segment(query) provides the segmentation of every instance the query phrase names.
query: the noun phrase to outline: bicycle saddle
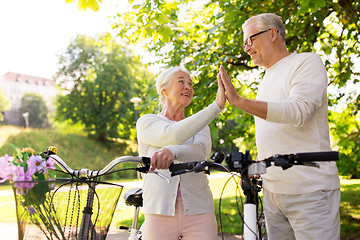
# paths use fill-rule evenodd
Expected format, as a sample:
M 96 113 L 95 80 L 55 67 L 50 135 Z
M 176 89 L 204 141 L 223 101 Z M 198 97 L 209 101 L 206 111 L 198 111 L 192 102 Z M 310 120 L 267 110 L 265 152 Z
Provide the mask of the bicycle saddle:
M 143 199 L 142 197 L 143 189 L 139 188 L 134 188 L 129 190 L 124 194 L 125 204 L 129 206 L 142 207 L 143 205 Z

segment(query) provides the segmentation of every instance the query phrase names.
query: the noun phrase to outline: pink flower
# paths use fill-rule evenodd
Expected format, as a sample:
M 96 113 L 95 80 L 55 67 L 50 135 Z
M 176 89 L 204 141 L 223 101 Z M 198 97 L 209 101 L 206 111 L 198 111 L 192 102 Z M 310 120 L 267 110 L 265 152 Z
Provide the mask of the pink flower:
M 32 180 L 32 176 L 35 172 L 36 171 L 32 168 L 28 168 L 25 174 L 24 169 L 24 167 L 20 166 L 22 167 L 15 167 L 14 175 L 13 180 L 14 181 L 30 181 Z
M 35 172 L 36 172 L 34 168 L 28 168 L 25 174 L 24 169 L 24 167 L 15 167 L 14 175 L 13 178 L 13 182 L 19 182 L 21 183 L 16 183 L 16 187 L 19 188 L 24 188 L 28 189 L 33 187 L 34 185 L 34 183 L 26 183 L 23 181 L 32 181 L 33 178 L 32 177 Z
M 43 160 L 41 156 L 37 155 L 31 155 L 29 158 L 29 160 L 27 162 L 29 169 L 35 169 L 35 170 L 34 174 L 36 171 L 40 173 L 46 173 L 47 169 L 46 166 L 46 162 L 44 161 Z
M 47 169 L 50 169 L 55 170 L 56 169 L 55 164 L 55 162 L 50 158 L 49 157 L 46 161 L 46 165 Z
M 1 177 L 0 183 L 4 182 L 7 180 L 12 180 L 13 174 L 13 167 L 12 162 L 14 159 L 14 158 L 9 156 L 6 154 L 5 156 L 1 157 L 0 158 L 0 179 Z

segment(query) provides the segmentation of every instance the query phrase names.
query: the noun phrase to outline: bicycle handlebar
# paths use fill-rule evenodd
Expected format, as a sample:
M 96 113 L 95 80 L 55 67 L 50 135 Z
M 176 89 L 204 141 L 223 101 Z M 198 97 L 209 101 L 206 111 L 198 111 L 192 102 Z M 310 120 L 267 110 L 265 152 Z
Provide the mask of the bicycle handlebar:
M 272 165 L 281 167 L 285 170 L 295 165 L 302 165 L 306 166 L 319 167 L 318 161 L 335 161 L 339 159 L 339 153 L 334 151 L 322 152 L 296 153 L 297 154 L 286 154 L 282 155 L 278 154 L 262 160 L 260 161 L 253 161 L 248 150 L 245 154 L 238 152 L 233 154 L 229 153 L 225 155 L 222 153 L 216 153 L 210 158 L 216 161 L 215 162 L 209 161 L 192 162 L 186 163 L 173 164 L 169 169 L 171 173 L 171 176 L 173 176 L 189 172 L 195 172 L 208 171 L 211 169 L 215 169 L 223 171 L 236 172 L 244 173 L 244 170 L 249 175 L 254 175 L 266 173 L 266 168 L 272 166 Z M 226 167 L 220 164 L 224 159 L 228 166 Z
M 313 162 L 332 161 L 334 161 L 339 160 L 339 156 L 338 152 L 334 151 L 328 151 L 326 152 L 314 152 L 300 153 L 292 154 L 280 155 L 278 154 L 263 160 L 267 165 L 265 166 L 270 166 L 272 162 L 273 162 L 275 166 L 279 166 L 283 168 L 284 170 L 295 165 L 304 165 L 318 167 L 320 166 L 316 163 Z
M 254 175 L 266 173 L 266 168 L 272 165 L 282 167 L 284 170 L 293 166 L 294 165 L 303 165 L 316 167 L 320 166 L 314 161 L 335 161 L 339 159 L 339 153 L 334 151 L 301 153 L 280 155 L 278 154 L 260 161 L 253 161 L 248 150 L 245 154 L 240 152 L 224 154 L 220 152 L 215 153 L 210 157 L 215 161 L 198 161 L 183 163 L 173 163 L 169 168 L 172 177 L 173 176 L 189 172 L 204 172 L 209 173 L 210 169 L 214 169 L 222 171 L 232 172 L 239 172 Z M 63 172 L 67 173 L 73 177 L 89 179 L 102 176 L 109 173 L 117 165 L 126 162 L 140 163 L 143 166 L 133 169 L 147 174 L 150 167 L 150 157 L 126 156 L 122 156 L 113 160 L 101 170 L 78 169 L 72 170 L 57 154 L 57 148 L 50 146 L 44 154 L 53 159 Z M 154 171 L 150 173 L 155 173 L 169 182 L 170 180 L 165 176 L 158 172 Z M 221 164 L 224 159 L 227 164 L 227 167 Z
M 79 169 L 73 169 L 68 166 L 57 154 L 57 149 L 54 147 L 49 147 L 44 154 L 55 161 L 55 162 L 63 172 L 67 173 L 73 177 L 80 178 L 92 178 L 99 177 L 108 173 L 117 165 L 126 162 L 130 162 L 139 163 L 143 165 L 134 169 L 144 173 L 147 173 L 150 167 L 150 158 L 146 157 L 128 156 L 122 156 L 117 158 L 113 160 L 106 166 L 102 170 Z M 161 175 L 161 174 L 156 172 L 156 174 Z

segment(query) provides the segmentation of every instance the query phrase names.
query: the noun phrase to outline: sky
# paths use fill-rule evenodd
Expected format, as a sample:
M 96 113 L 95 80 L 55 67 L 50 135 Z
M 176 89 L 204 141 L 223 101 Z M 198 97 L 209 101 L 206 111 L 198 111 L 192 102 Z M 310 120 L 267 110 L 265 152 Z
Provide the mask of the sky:
M 85 34 L 91 36 L 104 32 L 112 32 L 109 16 L 114 16 L 116 12 L 119 12 L 129 8 L 128 1 L 120 0 L 103 0 L 100 4 L 100 9 L 95 12 L 89 9 L 82 11 L 78 10 L 76 3 L 66 3 L 65 0 L 0 0 L 0 77 L 8 72 L 13 72 L 47 78 L 51 78 L 56 71 L 56 65 L 58 61 L 57 56 L 65 52 L 67 47 L 77 34 Z

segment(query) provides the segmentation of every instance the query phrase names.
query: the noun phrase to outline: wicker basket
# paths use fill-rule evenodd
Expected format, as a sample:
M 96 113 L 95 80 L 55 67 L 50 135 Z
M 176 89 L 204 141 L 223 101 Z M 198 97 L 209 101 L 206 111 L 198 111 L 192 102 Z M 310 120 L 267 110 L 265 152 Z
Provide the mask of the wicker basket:
M 19 240 L 46 239 L 58 239 L 105 240 L 119 199 L 124 186 L 98 181 L 90 181 L 70 179 L 61 179 L 54 181 L 12 182 L 15 197 Z

